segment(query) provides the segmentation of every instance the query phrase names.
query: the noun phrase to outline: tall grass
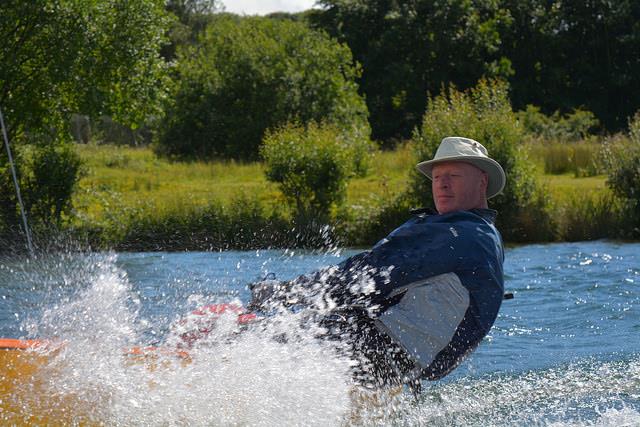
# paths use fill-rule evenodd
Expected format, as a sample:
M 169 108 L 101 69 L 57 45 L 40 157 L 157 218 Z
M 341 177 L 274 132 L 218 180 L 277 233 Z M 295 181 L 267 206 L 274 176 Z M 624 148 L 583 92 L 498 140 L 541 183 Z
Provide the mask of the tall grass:
M 605 173 L 605 167 L 602 161 L 602 144 L 595 142 L 556 142 L 531 142 L 527 144 L 530 158 L 541 167 L 545 174 L 562 174 L 571 173 L 576 177 L 586 177 L 599 175 Z
M 74 200 L 75 208 L 91 219 L 98 221 L 109 215 L 109 211 L 121 211 L 129 209 L 154 209 L 158 211 L 205 206 L 213 200 L 226 204 L 242 193 L 257 195 L 267 210 L 271 209 L 278 204 L 279 193 L 275 185 L 266 181 L 262 164 L 256 162 L 244 163 L 229 161 L 205 162 L 172 162 L 156 157 L 150 149 L 118 146 L 106 146 L 78 145 L 78 150 L 85 163 L 85 172 Z
M 638 236 L 638 232 L 635 228 L 634 215 L 630 205 L 621 199 L 616 197 L 610 192 L 604 193 L 574 193 L 565 198 L 559 208 L 559 216 L 562 220 L 560 235 L 563 241 L 576 241 L 606 238 L 623 239 L 631 239 Z

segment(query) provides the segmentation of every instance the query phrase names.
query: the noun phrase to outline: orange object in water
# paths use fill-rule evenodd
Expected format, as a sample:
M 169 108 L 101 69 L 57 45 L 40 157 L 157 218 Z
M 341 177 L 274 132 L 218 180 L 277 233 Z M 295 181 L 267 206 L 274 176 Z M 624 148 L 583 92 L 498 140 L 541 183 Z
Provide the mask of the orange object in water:
M 96 424 L 95 420 L 90 420 L 91 409 L 83 405 L 81 396 L 69 395 L 61 396 L 50 393 L 47 381 L 47 376 L 42 374 L 50 359 L 59 348 L 60 344 L 43 340 L 0 339 L 0 425 L 51 425 L 82 424 L 87 425 Z
M 66 345 L 62 342 L 43 340 L 27 340 L 0 338 L 0 425 L 103 425 L 105 421 L 96 418 L 95 410 L 80 394 L 53 392 L 50 382 L 69 374 L 59 362 L 53 363 L 56 353 Z M 187 351 L 167 348 L 150 347 L 133 347 L 122 350 L 124 364 L 142 364 L 152 372 L 164 365 L 165 360 L 160 356 L 171 356 L 177 358 L 184 367 L 192 361 Z
M 0 350 L 30 349 L 51 345 L 51 342 L 43 340 L 27 340 L 4 338 L 0 338 Z
M 105 420 L 97 419 L 98 415 L 93 407 L 79 394 L 52 392 L 51 381 L 69 375 L 65 361 L 55 360 L 55 356 L 65 347 L 64 341 L 41 339 L 26 340 L 7 338 L 0 338 L 0 425 L 103 425 Z M 188 351 L 181 348 L 140 346 L 122 349 L 122 354 L 125 365 L 142 364 L 151 371 L 164 367 L 176 366 L 171 360 L 178 360 L 181 367 L 191 363 L 191 357 Z M 192 314 L 197 320 L 193 325 L 194 331 L 182 337 L 186 342 L 186 337 L 190 338 L 189 343 L 193 343 L 210 332 L 219 316 L 226 313 L 237 316 L 237 321 L 240 326 L 258 320 L 256 315 L 232 304 L 213 304 L 196 309 Z

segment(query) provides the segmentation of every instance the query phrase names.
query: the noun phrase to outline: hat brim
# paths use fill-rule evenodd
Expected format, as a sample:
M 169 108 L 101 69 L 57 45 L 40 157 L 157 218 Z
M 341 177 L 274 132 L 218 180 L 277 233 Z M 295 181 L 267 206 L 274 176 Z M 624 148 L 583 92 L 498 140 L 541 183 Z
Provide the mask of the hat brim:
M 504 170 L 498 162 L 490 158 L 478 157 L 472 157 L 465 154 L 460 156 L 453 156 L 440 158 L 436 160 L 431 160 L 418 163 L 416 167 L 422 173 L 430 179 L 432 179 L 432 170 L 433 166 L 440 163 L 460 161 L 474 165 L 483 171 L 487 173 L 488 177 L 487 194 L 487 198 L 491 198 L 497 195 L 503 190 L 506 183 L 506 176 Z

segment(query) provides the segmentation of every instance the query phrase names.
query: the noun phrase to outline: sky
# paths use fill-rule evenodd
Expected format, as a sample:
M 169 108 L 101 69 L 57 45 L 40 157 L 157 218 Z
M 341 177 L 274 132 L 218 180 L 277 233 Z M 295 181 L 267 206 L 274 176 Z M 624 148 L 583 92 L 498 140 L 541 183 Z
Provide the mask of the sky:
M 255 14 L 262 15 L 274 12 L 298 12 L 312 8 L 316 0 L 222 0 L 226 11 L 238 14 L 255 15 Z

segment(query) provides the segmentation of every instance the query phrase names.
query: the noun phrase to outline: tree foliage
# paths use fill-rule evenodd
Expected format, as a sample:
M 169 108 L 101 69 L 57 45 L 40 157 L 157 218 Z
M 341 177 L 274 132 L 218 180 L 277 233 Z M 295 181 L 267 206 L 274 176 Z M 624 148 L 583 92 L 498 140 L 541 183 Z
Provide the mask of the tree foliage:
M 171 24 L 168 31 L 169 35 L 170 43 L 164 46 L 162 50 L 162 55 L 166 60 L 171 61 L 175 59 L 177 46 L 196 43 L 199 35 L 206 27 L 209 22 L 214 18 L 214 14 L 225 9 L 223 5 L 219 0 L 166 0 L 166 9 L 177 18 Z
M 241 18 L 221 14 L 210 24 L 196 45 L 185 47 L 178 52 L 179 64 L 173 103 L 168 108 L 167 120 L 160 140 L 160 152 L 181 157 L 209 158 L 218 156 L 235 158 L 254 159 L 258 157 L 258 148 L 265 131 L 290 122 L 330 121 L 343 128 L 368 129 L 366 105 L 357 92 L 355 81 L 360 69 L 354 65 L 349 49 L 320 32 L 310 30 L 304 24 L 287 20 L 274 20 L 259 17 Z
M 593 135 L 593 130 L 599 126 L 599 122 L 592 112 L 578 109 L 564 115 L 557 111 L 549 116 L 541 112 L 539 107 L 531 105 L 527 105 L 525 109 L 516 113 L 518 120 L 522 123 L 525 133 L 543 140 L 550 141 L 575 142 L 588 139 L 590 135 Z
M 166 65 L 159 55 L 159 48 L 164 42 L 164 28 L 168 23 L 162 0 L 109 0 L 105 1 L 37 0 L 33 1 L 3 0 L 0 5 L 0 107 L 3 111 L 10 140 L 14 147 L 18 172 L 25 191 L 24 195 L 34 217 L 45 222 L 58 220 L 68 206 L 71 193 L 77 179 L 78 159 L 64 143 L 69 140 L 69 125 L 72 112 L 95 116 L 108 115 L 118 122 L 134 128 L 152 116 L 161 114 L 160 103 L 165 94 Z M 3 204 L 1 223 L 7 226 L 15 223 L 16 204 L 13 185 L 3 174 L 8 170 L 6 150 L 0 151 L 0 169 L 3 173 L 0 198 Z
M 512 62 L 514 74 L 510 79 L 512 89 L 512 101 L 515 109 L 522 109 L 528 104 L 539 105 L 547 115 L 559 110 L 563 114 L 579 108 L 592 111 L 608 130 L 624 129 L 627 119 L 637 110 L 640 93 L 640 83 L 636 77 L 640 72 L 640 27 L 636 24 L 640 19 L 640 3 L 633 0 L 610 1 L 606 0 L 595 0 L 584 2 L 533 0 L 503 0 L 503 6 L 509 10 L 514 23 L 502 33 L 502 52 Z
M 312 15 L 310 19 L 314 25 L 324 29 L 350 47 L 356 60 L 363 65 L 363 73 L 360 82 L 361 90 L 365 95 L 371 116 L 370 120 L 374 138 L 384 140 L 408 137 L 423 115 L 428 93 L 436 93 L 444 86 L 453 83 L 462 88 L 473 86 L 481 76 L 507 76 L 510 72 L 509 61 L 500 54 L 500 29 L 509 22 L 509 16 L 497 1 L 437 0 L 417 0 L 405 2 L 389 0 L 321 0 L 325 10 Z
M 320 0 L 325 9 L 310 13 L 310 22 L 349 45 L 355 58 L 362 64 L 361 92 L 366 96 L 374 138 L 407 137 L 423 115 L 427 92 L 434 94 L 451 83 L 462 89 L 471 88 L 480 77 L 499 77 L 508 79 L 512 88 L 510 95 L 514 108 L 520 110 L 530 104 L 540 106 L 544 114 L 566 114 L 578 109 L 592 111 L 608 130 L 624 129 L 627 118 L 637 109 L 640 96 L 640 82 L 636 77 L 640 72 L 640 3 L 633 0 L 610 1 L 598 0 L 583 2 L 552 0 L 417 0 L 407 1 L 385 0 Z
M 12 137 L 20 137 L 27 130 L 51 128 L 66 130 L 70 112 L 77 112 L 93 116 L 110 115 L 118 122 L 136 127 L 151 115 L 160 113 L 158 101 L 165 95 L 162 80 L 166 72 L 166 65 L 157 52 L 164 41 L 164 28 L 168 23 L 161 0 L 103 1 L 41 0 L 33 1 L 7 0 L 0 3 L 0 36 L 3 41 L 0 45 L 0 100 Z

